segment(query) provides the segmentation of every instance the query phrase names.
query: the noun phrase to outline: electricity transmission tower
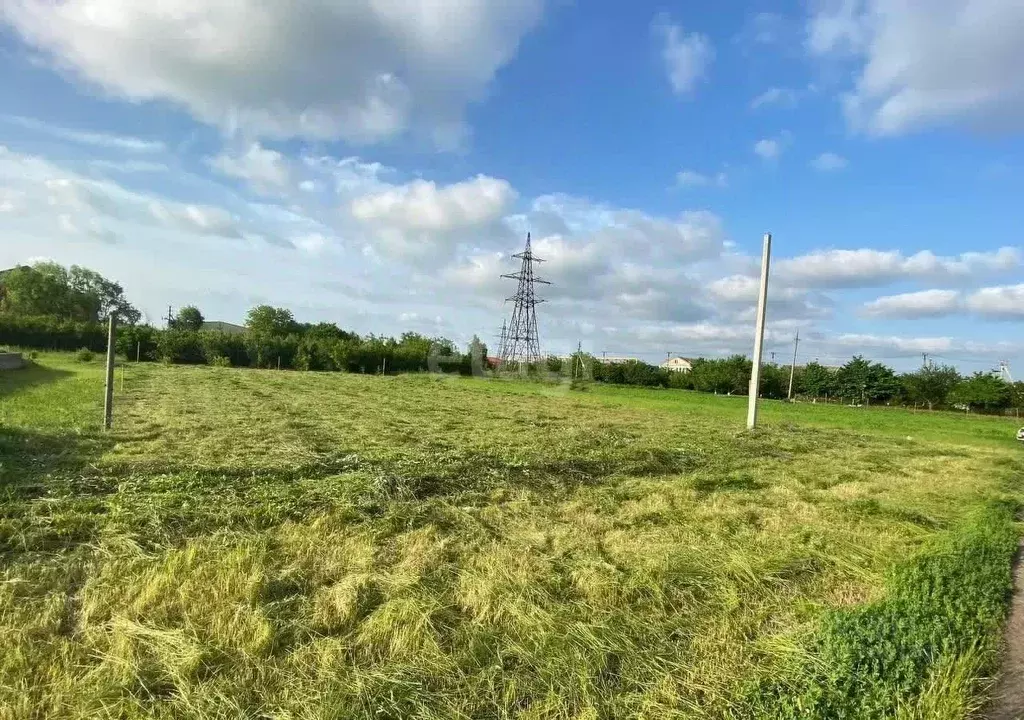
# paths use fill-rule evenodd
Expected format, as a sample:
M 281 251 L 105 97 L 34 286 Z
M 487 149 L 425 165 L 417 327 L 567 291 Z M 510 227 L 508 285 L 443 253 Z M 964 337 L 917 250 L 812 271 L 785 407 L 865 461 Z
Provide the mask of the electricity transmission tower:
M 512 256 L 522 261 L 520 271 L 516 273 L 502 275 L 501 277 L 519 281 L 516 294 L 507 300 L 515 302 L 513 312 L 505 334 L 501 357 L 505 364 L 515 364 L 521 366 L 542 360 L 537 326 L 536 305 L 544 301 L 535 296 L 535 284 L 551 284 L 535 276 L 533 265 L 544 261 L 533 255 L 531 247 L 531 235 L 528 234 L 524 251 Z
M 1009 361 L 1001 360 L 999 364 L 1000 366 L 998 372 L 1000 378 L 1009 383 L 1013 383 L 1013 380 L 1009 365 Z
M 503 322 L 499 337 L 499 342 L 496 357 L 504 359 L 507 340 L 507 321 L 503 319 Z

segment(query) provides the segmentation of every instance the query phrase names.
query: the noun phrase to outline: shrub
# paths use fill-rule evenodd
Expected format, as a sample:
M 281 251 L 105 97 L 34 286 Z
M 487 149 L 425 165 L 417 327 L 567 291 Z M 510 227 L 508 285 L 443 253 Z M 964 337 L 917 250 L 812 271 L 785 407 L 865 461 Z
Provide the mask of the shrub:
M 211 366 L 218 367 L 232 367 L 232 363 L 229 357 L 222 355 L 218 355 L 210 358 L 208 362 Z
M 200 334 L 194 331 L 180 330 L 171 329 L 163 332 L 159 335 L 157 345 L 160 359 L 166 362 L 182 364 L 202 364 L 206 362 L 202 344 Z
M 95 355 L 92 351 L 87 348 L 83 347 L 76 352 L 75 357 L 77 361 L 82 362 L 90 362 L 94 360 Z

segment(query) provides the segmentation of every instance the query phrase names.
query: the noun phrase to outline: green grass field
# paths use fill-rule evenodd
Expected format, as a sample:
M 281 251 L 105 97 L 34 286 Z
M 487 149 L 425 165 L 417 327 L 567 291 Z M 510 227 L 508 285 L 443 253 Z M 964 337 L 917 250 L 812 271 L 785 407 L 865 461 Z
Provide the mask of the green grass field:
M 745 399 L 595 386 L 581 392 L 563 386 L 425 376 L 386 377 L 147 365 L 127 367 L 112 433 L 101 432 L 102 367 L 48 355 L 28 370 L 0 375 L 0 718 L 670 718 L 845 717 L 964 718 L 983 702 L 996 664 L 1017 535 L 1024 457 L 1009 419 L 764 402 L 762 430 L 744 432 Z

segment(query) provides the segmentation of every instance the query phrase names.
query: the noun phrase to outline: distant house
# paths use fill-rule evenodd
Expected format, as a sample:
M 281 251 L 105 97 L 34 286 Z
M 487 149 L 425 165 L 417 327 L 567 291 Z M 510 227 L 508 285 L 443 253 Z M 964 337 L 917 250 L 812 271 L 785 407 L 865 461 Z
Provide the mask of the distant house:
M 207 321 L 209 322 L 204 322 L 201 329 L 205 331 L 219 332 L 229 334 L 240 334 L 246 332 L 246 327 L 222 321 Z
M 672 357 L 661 363 L 660 368 L 674 372 L 682 372 L 687 373 L 691 371 L 693 366 L 693 358 L 688 358 L 680 357 Z

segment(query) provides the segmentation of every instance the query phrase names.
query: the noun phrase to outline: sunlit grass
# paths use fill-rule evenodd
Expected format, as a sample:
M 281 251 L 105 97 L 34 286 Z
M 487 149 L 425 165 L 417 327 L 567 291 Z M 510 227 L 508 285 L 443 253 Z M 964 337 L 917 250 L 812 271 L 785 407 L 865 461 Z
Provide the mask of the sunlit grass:
M 776 673 L 810 677 L 815 649 L 831 615 L 885 601 L 893 568 L 956 530 L 965 511 L 1018 496 L 1022 465 L 1010 421 L 923 413 L 764 403 L 762 430 L 746 434 L 744 401 L 682 392 L 593 387 L 586 391 L 516 382 L 129 365 L 111 434 L 101 432 L 102 367 L 55 355 L 25 374 L 0 376 L 3 505 L 0 514 L 0 717 L 544 718 L 730 717 L 750 712 L 750 689 Z M 978 702 L 992 659 L 992 637 L 979 657 L 959 652 L 938 659 L 921 688 L 901 700 L 905 717 L 958 717 Z

